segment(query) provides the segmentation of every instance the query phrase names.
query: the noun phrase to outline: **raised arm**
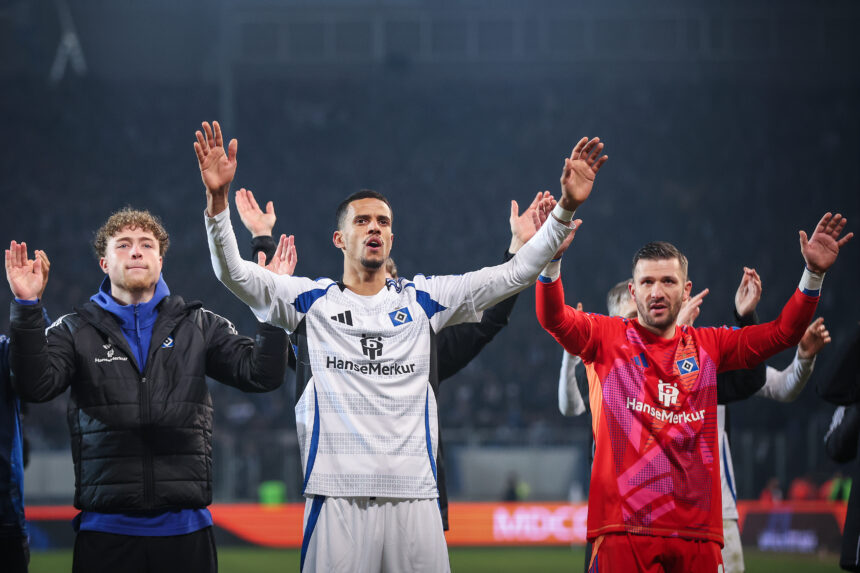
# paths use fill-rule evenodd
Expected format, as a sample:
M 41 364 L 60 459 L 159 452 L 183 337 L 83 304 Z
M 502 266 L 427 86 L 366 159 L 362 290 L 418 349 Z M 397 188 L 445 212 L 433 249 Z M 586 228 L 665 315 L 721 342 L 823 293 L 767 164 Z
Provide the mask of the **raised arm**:
M 47 285 L 50 263 L 45 252 L 37 250 L 34 260 L 28 258 L 26 244 L 13 241 L 5 252 L 7 278 L 16 300 L 11 303 L 10 312 L 11 319 L 9 360 L 12 374 L 12 385 L 20 397 L 26 401 L 41 402 L 49 400 L 63 392 L 68 386 L 75 369 L 73 343 L 73 338 L 65 323 L 61 322 L 46 331 L 46 317 L 40 299 Z
M 205 220 L 213 268 L 218 279 L 251 308 L 259 320 L 293 331 L 303 315 L 305 307 L 297 299 L 300 295 L 319 286 L 316 282 L 302 278 L 278 275 L 275 271 L 287 264 L 288 238 L 282 237 L 283 249 L 279 244 L 279 250 L 282 254 L 278 262 L 273 261 L 271 266 L 263 267 L 242 259 L 230 219 L 227 195 L 236 167 L 236 140 L 231 141 L 229 149 L 225 152 L 220 126 L 216 122 L 212 130 L 207 122 L 203 124 L 206 138 L 198 130 L 195 145 L 202 178 L 206 187 L 207 205 Z
M 811 238 L 807 239 L 806 232 L 800 231 L 801 252 L 806 263 L 798 288 L 785 306 L 777 319 L 771 322 L 734 331 L 707 329 L 718 335 L 721 350 L 720 371 L 751 367 L 785 349 L 798 344 L 812 319 L 818 301 L 825 272 L 834 264 L 840 250 L 853 236 L 853 232 L 839 238 L 847 222 L 842 216 L 828 213 L 822 217 Z
M 267 203 L 265 214 L 260 208 L 252 192 L 243 188 L 237 191 L 235 199 L 237 210 L 244 225 L 252 234 L 252 253 L 251 260 L 256 260 L 260 266 L 266 268 L 279 275 L 293 275 L 297 262 L 297 253 L 293 235 L 282 235 L 278 243 L 273 240 L 272 231 L 276 218 L 272 200 Z
M 515 294 L 485 310 L 479 322 L 458 324 L 441 330 L 437 336 L 437 360 L 440 383 L 458 372 L 477 356 L 480 352 L 507 324 L 518 295 Z M 512 238 L 508 249 L 504 256 L 506 262 L 510 260 L 518 251 L 536 232 L 550 212 L 545 200 L 550 197 L 549 191 L 537 194 L 527 209 L 520 214 L 517 202 L 512 200 L 509 220 Z
M 603 145 L 598 138 L 582 138 L 565 161 L 561 177 L 561 197 L 538 232 L 523 246 L 512 260 L 502 266 L 469 273 L 474 303 L 477 310 L 481 310 L 516 292 L 520 291 L 534 283 L 543 268 L 551 261 L 567 239 L 567 245 L 572 240 L 570 236 L 582 221 L 573 219 L 575 210 L 590 196 L 596 175 L 608 158 L 603 153 Z M 540 209 L 547 210 L 553 199 L 543 199 Z
M 753 368 L 732 370 L 719 373 L 717 377 L 717 396 L 718 404 L 726 404 L 747 398 L 753 395 L 762 388 L 766 380 L 766 368 L 763 363 Z M 741 328 L 759 323 L 755 309 L 760 299 L 762 290 L 761 281 L 755 270 L 744 267 L 741 282 L 736 292 L 734 311 L 736 326 Z M 688 299 L 684 302 L 677 318 L 677 324 L 692 326 L 699 315 L 704 297 L 709 293 L 709 289 L 705 289 L 698 294 Z
M 795 400 L 803 390 L 813 370 L 816 356 L 823 346 L 831 342 L 831 338 L 822 317 L 818 317 L 806 330 L 793 360 L 785 369 L 781 370 L 767 366 L 767 383 L 756 395 L 782 402 L 790 402 Z

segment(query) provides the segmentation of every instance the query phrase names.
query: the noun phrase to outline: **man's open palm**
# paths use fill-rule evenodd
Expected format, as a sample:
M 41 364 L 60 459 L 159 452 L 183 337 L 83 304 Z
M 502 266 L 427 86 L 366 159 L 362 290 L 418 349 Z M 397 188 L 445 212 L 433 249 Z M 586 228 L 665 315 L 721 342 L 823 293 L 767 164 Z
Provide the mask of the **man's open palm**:
M 223 137 L 219 122 L 213 122 L 214 130 L 207 121 L 202 124 L 205 135 L 198 130 L 195 133 L 197 140 L 193 145 L 197 156 L 202 179 L 206 188 L 212 191 L 220 190 L 228 186 L 232 181 L 235 175 L 237 164 L 237 139 L 231 140 L 226 151 L 223 142 Z
M 827 271 L 835 261 L 841 248 L 853 237 L 853 232 L 847 234 L 840 239 L 839 236 L 848 221 L 839 214 L 833 215 L 828 212 L 822 217 L 809 240 L 804 230 L 799 231 L 801 251 L 808 267 L 812 272 L 822 273 Z

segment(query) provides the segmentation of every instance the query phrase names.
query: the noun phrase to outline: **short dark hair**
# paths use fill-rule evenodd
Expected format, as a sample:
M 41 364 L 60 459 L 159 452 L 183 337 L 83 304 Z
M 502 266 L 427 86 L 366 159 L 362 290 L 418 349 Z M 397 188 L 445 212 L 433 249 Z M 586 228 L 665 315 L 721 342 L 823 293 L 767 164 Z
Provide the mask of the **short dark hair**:
M 607 293 L 607 309 L 610 316 L 621 316 L 620 310 L 626 301 L 631 297 L 628 285 L 633 280 L 632 278 L 618 283 Z
M 390 203 L 386 197 L 379 192 L 369 189 L 363 189 L 352 194 L 342 201 L 339 205 L 336 212 L 336 228 L 341 230 L 349 204 L 355 201 L 368 198 L 377 199 L 385 203 L 388 207 L 393 219 L 393 210 Z
M 158 217 L 145 210 L 136 210 L 130 207 L 126 207 L 112 214 L 104 224 L 96 232 L 93 245 L 97 257 L 101 258 L 105 256 L 109 240 L 118 233 L 125 228 L 138 229 L 151 233 L 159 243 L 159 255 L 163 256 L 169 245 L 169 235 Z
M 684 279 L 686 279 L 688 274 L 688 260 L 675 246 L 670 243 L 661 241 L 647 243 L 637 251 L 633 258 L 632 269 L 635 275 L 635 269 L 639 260 L 657 260 L 678 259 Z

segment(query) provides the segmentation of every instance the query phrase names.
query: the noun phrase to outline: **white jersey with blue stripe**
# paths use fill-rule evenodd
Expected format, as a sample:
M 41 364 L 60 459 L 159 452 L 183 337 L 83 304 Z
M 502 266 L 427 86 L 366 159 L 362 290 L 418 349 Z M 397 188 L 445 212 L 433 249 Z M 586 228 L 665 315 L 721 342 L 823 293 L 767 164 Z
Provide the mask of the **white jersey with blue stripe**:
M 213 266 L 220 280 L 253 310 L 257 318 L 296 333 L 298 340 L 297 378 L 301 392 L 295 409 L 305 478 L 304 495 L 404 498 L 438 498 L 435 463 L 438 438 L 436 403 L 432 385 L 435 375 L 434 333 L 451 324 L 480 320 L 481 311 L 533 283 L 570 230 L 552 219 L 507 263 L 456 276 L 416 277 L 411 280 L 390 281 L 374 296 L 361 296 L 330 280 L 275 275 L 253 263 L 241 260 L 227 211 L 206 220 Z
M 416 277 L 411 281 L 391 281 L 375 296 L 360 296 L 330 280 L 317 281 L 310 297 L 297 296 L 293 305 L 304 315 L 297 331 L 302 371 L 308 378 L 295 409 L 305 477 L 304 493 L 334 496 L 374 496 L 396 498 L 437 498 L 435 463 L 438 431 L 436 398 L 429 381 L 436 376 L 431 367 L 431 336 L 448 323 L 479 320 L 479 315 L 469 303 L 462 277 Z

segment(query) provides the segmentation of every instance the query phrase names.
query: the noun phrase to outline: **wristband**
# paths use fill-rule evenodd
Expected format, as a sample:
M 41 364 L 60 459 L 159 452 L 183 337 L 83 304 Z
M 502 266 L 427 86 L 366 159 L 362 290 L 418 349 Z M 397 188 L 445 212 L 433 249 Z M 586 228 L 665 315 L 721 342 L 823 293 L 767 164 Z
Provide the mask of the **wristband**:
M 568 224 L 573 218 L 575 211 L 571 211 L 563 208 L 560 203 L 557 203 L 553 209 L 551 213 L 554 218 L 563 224 Z
M 816 297 L 820 295 L 821 288 L 825 273 L 816 273 L 811 271 L 806 267 L 804 267 L 804 271 L 799 284 L 798 288 L 803 294 Z
M 541 272 L 537 280 L 544 283 L 552 283 L 560 277 L 560 258 L 547 264 Z

